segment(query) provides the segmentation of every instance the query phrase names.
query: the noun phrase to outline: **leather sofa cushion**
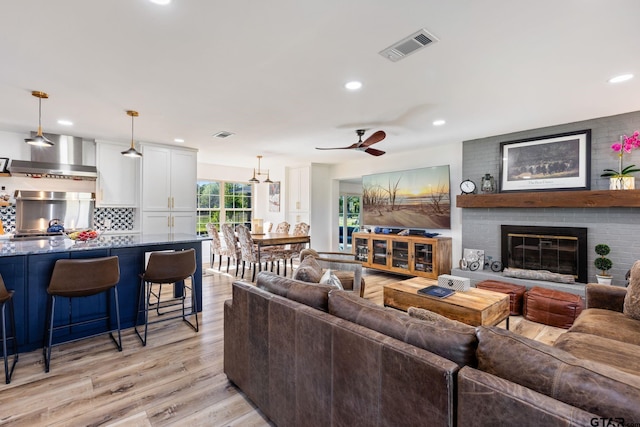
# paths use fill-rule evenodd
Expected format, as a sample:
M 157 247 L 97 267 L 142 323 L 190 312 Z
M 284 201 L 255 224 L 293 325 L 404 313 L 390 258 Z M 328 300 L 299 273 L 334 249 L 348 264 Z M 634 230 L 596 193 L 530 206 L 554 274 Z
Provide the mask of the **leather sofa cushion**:
M 292 278 L 298 280 L 305 282 L 315 283 L 319 283 L 320 280 L 323 274 L 323 270 L 322 269 L 314 257 L 308 256 L 299 264 L 299 266 L 293 274 Z
M 394 309 L 381 307 L 352 293 L 344 291 L 332 291 L 329 295 L 329 313 L 423 349 L 448 359 L 461 366 L 467 365 L 476 366 L 475 353 L 477 343 L 474 328 L 466 324 L 455 325 L 453 321 L 448 325 L 440 322 L 434 323 L 412 318 L 405 313 Z
M 630 271 L 629 283 L 624 301 L 623 310 L 624 314 L 632 318 L 640 321 L 640 260 L 634 263 Z
M 476 329 L 479 340 L 477 353 L 479 369 L 523 386 L 594 414 L 604 417 L 621 417 L 627 420 L 640 420 L 640 415 L 640 377 L 630 375 L 615 368 L 598 363 L 579 359 L 564 351 L 496 327 L 485 327 L 481 326 Z
M 640 346 L 626 343 L 607 338 L 577 332 L 563 333 L 554 343 L 554 347 L 564 350 L 580 359 L 585 359 L 605 364 L 636 375 L 640 372 L 640 358 L 637 357 L 640 353 Z
M 328 311 L 328 295 L 333 286 L 320 284 L 313 284 L 279 276 L 271 272 L 261 272 L 257 274 L 256 285 L 257 287 L 272 293 L 289 299 L 326 312 Z
M 613 340 L 640 346 L 640 321 L 631 318 L 620 312 L 603 309 L 592 308 L 584 310 L 569 330 L 570 333 L 577 332 L 603 337 Z

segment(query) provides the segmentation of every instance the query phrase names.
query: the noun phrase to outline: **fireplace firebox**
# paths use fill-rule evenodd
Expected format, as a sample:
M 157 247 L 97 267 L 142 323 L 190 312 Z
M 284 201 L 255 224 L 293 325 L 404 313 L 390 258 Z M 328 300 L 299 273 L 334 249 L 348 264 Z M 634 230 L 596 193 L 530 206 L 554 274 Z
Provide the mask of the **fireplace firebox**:
M 501 248 L 502 262 L 505 267 L 518 268 L 534 270 L 546 270 L 557 273 L 573 275 L 578 283 L 587 283 L 587 228 L 576 227 L 524 226 L 518 225 L 501 225 Z

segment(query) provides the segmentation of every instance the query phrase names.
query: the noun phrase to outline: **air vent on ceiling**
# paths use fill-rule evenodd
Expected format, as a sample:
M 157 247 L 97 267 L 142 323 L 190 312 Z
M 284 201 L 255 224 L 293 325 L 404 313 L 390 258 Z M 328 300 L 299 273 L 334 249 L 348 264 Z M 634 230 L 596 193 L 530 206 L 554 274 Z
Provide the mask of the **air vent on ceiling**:
M 214 137 L 219 138 L 226 138 L 231 136 L 235 134 L 234 133 L 225 131 L 220 131 L 213 135 Z
M 387 48 L 379 52 L 383 56 L 391 61 L 395 62 L 421 49 L 438 41 L 437 38 L 424 29 L 422 29 Z

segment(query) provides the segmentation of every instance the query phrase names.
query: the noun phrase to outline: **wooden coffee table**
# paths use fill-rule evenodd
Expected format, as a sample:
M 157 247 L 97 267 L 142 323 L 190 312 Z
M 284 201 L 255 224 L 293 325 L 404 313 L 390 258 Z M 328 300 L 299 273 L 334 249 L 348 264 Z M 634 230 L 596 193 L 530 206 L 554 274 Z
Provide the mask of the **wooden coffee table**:
M 437 284 L 436 280 L 417 277 L 411 279 L 384 286 L 383 291 L 384 305 L 406 311 L 410 306 L 426 309 L 447 317 L 473 326 L 488 325 L 496 325 L 505 320 L 507 329 L 509 328 L 509 295 L 482 289 L 472 288 L 467 291 L 457 291 L 452 295 L 442 299 L 419 294 L 417 291 L 428 286 Z

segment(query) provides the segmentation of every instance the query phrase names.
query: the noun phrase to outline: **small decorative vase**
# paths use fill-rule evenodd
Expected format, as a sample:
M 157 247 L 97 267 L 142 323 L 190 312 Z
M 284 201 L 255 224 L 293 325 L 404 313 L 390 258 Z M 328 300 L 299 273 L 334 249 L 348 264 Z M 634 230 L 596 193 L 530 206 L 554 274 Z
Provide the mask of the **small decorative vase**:
M 635 189 L 635 177 L 631 176 L 625 176 L 621 177 L 610 177 L 610 185 L 609 190 L 626 190 Z
M 597 282 L 599 284 L 611 285 L 612 280 L 612 276 L 604 276 L 596 274 Z

